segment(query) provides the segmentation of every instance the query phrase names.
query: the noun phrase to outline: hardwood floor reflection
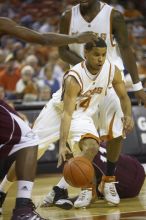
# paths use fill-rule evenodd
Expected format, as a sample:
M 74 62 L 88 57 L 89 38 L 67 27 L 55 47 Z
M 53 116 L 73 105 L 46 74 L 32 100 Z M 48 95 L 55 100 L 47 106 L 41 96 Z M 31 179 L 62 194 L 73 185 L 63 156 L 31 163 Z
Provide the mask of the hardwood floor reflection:
M 129 199 L 122 199 L 120 204 L 118 207 L 110 206 L 104 201 L 102 200 L 98 200 L 88 208 L 86 209 L 76 209 L 66 210 L 60 209 L 56 207 L 42 208 L 37 207 L 37 211 L 44 217 L 51 220 L 64 220 L 62 219 L 71 220 L 126 220 L 146 220 L 146 180 L 144 184 L 144 185 L 138 197 Z M 33 200 L 34 202 L 38 207 L 43 198 L 52 187 L 55 183 L 57 183 L 60 178 L 59 174 L 56 176 L 46 177 L 42 177 L 42 176 L 36 179 L 34 188 L 33 193 Z M 15 185 L 11 188 L 4 205 L 3 213 L 4 212 L 3 216 L 0 217 L 0 220 L 10 220 L 11 213 L 14 206 L 15 201 L 16 189 L 16 185 L 14 184 Z M 74 196 L 78 194 L 80 190 L 74 188 L 70 188 L 69 191 L 70 196 Z

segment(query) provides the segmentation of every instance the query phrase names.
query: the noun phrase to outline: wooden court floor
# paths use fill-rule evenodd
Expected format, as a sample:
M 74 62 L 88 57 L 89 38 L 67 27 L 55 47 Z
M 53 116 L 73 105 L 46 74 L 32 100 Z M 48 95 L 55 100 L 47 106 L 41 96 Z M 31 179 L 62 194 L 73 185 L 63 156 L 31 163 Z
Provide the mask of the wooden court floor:
M 109 206 L 106 202 L 102 200 L 98 200 L 88 208 L 86 209 L 80 209 L 64 210 L 56 207 L 42 208 L 37 207 L 37 211 L 44 217 L 51 220 L 64 220 L 62 219 L 71 220 L 126 220 L 146 220 L 146 180 L 141 191 L 138 197 L 130 199 L 122 199 L 120 205 L 116 207 Z M 57 183 L 61 176 L 57 175 L 55 176 L 51 176 L 47 177 L 41 176 L 36 179 L 34 188 L 33 193 L 33 200 L 36 205 L 39 206 L 40 202 L 46 194 L 52 187 L 55 183 Z M 16 185 L 14 185 L 10 190 L 10 191 L 5 202 L 3 212 L 3 216 L 0 217 L 0 220 L 10 220 L 11 212 L 14 206 L 15 201 Z M 78 194 L 79 190 L 80 189 L 70 188 L 69 191 L 70 196 L 75 196 Z

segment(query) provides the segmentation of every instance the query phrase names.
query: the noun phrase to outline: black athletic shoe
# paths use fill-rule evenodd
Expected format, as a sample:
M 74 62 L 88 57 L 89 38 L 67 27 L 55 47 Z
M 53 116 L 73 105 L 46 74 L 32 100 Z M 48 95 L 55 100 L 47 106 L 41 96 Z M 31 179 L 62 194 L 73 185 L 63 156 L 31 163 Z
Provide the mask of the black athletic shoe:
M 5 200 L 7 194 L 3 192 L 0 192 L 0 215 L 2 215 L 2 206 Z
M 43 201 L 41 205 L 41 207 L 49 207 L 54 205 L 60 208 L 62 208 L 68 210 L 72 208 L 73 207 L 73 203 L 72 202 L 69 198 L 68 196 L 68 192 L 67 189 L 63 189 L 58 187 L 59 186 L 54 186 L 53 188 L 47 195 Z
M 13 210 L 13 214 L 11 220 L 47 220 L 43 218 L 35 211 L 35 207 L 33 203 L 29 203 L 28 205 L 20 208 L 16 208 Z

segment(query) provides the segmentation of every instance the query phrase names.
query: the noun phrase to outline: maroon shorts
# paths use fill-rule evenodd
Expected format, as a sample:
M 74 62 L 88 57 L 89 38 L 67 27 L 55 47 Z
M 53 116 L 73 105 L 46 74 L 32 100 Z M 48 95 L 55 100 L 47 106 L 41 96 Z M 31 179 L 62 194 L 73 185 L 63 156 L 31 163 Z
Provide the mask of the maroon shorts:
M 134 197 L 138 195 L 144 182 L 145 178 L 145 174 L 143 166 L 138 162 L 136 158 L 131 157 L 127 155 L 120 155 L 120 156 L 119 160 L 117 164 L 115 173 L 116 179 L 119 183 L 116 184 L 117 191 L 120 197 L 121 198 L 125 198 Z M 97 154 L 94 160 L 94 165 L 96 170 L 96 174 L 98 183 L 100 183 L 102 175 L 106 173 L 106 160 L 104 156 L 99 152 L 98 156 Z
M 16 111 L 14 110 L 4 102 L 5 101 L 0 100 L 0 157 L 4 157 L 10 155 L 15 152 L 25 147 L 34 146 L 35 146 L 37 142 L 37 138 L 35 134 L 34 134 L 29 126 L 18 116 Z

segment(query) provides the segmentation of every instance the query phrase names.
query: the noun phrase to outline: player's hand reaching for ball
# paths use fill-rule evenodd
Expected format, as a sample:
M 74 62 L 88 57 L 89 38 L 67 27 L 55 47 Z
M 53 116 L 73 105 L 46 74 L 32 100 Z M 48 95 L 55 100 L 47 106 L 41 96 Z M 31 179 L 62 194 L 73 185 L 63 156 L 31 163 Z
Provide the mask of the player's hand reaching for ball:
M 84 33 L 77 34 L 76 37 L 77 43 L 88 43 L 86 42 L 97 40 L 97 34 L 94 32 L 82 32 Z
M 64 146 L 60 146 L 59 149 L 58 162 L 57 167 L 61 166 L 61 164 L 65 161 L 69 159 L 69 155 L 72 155 L 72 153 L 70 149 L 65 145 Z
M 129 132 L 131 132 L 134 126 L 134 122 L 132 117 L 130 116 L 125 116 L 122 118 L 123 126 L 123 132 L 125 137 Z

